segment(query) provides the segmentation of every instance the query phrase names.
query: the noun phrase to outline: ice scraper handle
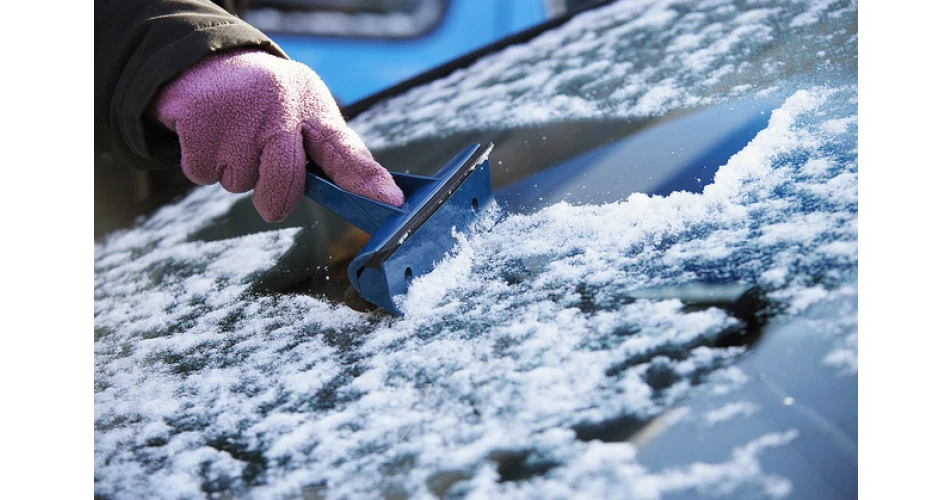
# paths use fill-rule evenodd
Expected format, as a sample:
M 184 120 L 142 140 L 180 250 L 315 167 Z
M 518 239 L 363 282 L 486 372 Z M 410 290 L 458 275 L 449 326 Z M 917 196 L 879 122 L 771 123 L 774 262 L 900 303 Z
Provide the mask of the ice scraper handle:
M 317 167 L 313 162 L 308 162 L 305 184 L 305 196 L 331 210 L 368 234 L 372 234 L 390 217 L 396 215 L 406 215 L 407 211 L 406 204 L 399 208 L 343 189 L 329 180 L 321 168 Z M 389 172 L 396 184 L 402 191 L 406 199 L 421 188 L 435 182 L 432 178 L 408 174 Z

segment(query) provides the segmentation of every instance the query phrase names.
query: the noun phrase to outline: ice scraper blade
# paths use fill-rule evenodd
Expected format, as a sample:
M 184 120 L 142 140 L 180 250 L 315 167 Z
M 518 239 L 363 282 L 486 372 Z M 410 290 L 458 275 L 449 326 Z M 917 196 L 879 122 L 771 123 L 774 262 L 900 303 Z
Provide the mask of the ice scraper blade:
M 407 292 L 411 280 L 429 273 L 456 243 L 455 233 L 466 234 L 478 216 L 494 203 L 488 158 L 493 146 L 491 142 L 485 145 L 475 144 L 464 150 L 432 176 L 425 176 L 390 172 L 396 183 L 404 193 L 406 201 L 402 207 L 394 207 L 341 189 L 318 172 L 307 172 L 305 195 L 328 208 L 370 235 L 370 239 L 348 266 L 348 276 L 353 287 L 363 299 L 393 314 L 403 315 L 394 299 Z

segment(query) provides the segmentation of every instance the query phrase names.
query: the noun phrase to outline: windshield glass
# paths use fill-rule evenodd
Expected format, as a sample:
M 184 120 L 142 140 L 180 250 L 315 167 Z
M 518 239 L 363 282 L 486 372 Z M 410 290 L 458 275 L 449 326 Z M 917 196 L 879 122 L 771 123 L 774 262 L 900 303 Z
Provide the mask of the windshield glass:
M 401 301 L 405 317 L 356 312 L 340 303 L 342 270 L 366 236 L 306 201 L 279 227 L 258 222 L 249 199 L 212 186 L 199 188 L 130 229 L 114 233 L 95 247 L 96 489 L 102 495 L 124 497 L 230 494 L 263 498 L 292 497 L 434 496 L 648 498 L 679 492 L 784 497 L 797 488 L 790 478 L 761 466 L 762 455 L 796 440 L 796 430 L 764 434 L 738 443 L 730 456 L 650 470 L 626 439 L 695 390 L 731 393 L 751 383 L 751 375 L 734 366 L 757 336 L 752 322 L 724 307 L 695 306 L 657 291 L 699 284 L 756 288 L 772 324 L 807 318 L 826 343 L 811 368 L 842 378 L 857 374 L 858 171 L 856 2 L 718 1 L 691 2 L 630 0 L 582 13 L 560 27 L 370 108 L 351 122 L 387 169 L 431 173 L 472 142 L 495 142 L 490 162 L 499 200 L 496 222 L 485 220 L 431 274 L 417 278 Z M 680 178 L 644 184 L 668 156 L 687 160 L 724 142 L 711 134 L 737 129 L 716 164 L 701 164 L 693 185 Z M 758 409 L 742 405 L 717 412 L 743 418 Z
M 721 1 L 687 2 L 618 2 L 595 11 L 579 14 L 559 29 L 547 32 L 525 44 L 510 47 L 452 75 L 379 104 L 350 122 L 371 147 L 385 155 L 391 149 L 426 141 L 419 149 L 441 149 L 458 137 L 461 144 L 485 136 L 500 144 L 504 133 L 525 140 L 553 139 L 545 148 L 559 143 L 558 131 L 578 122 L 583 127 L 593 122 L 602 128 L 597 135 L 606 143 L 674 113 L 748 96 L 789 96 L 792 90 L 818 82 L 848 83 L 856 78 L 856 6 L 848 2 L 743 2 Z M 400 157 L 399 166 L 415 171 L 412 159 Z M 575 155 L 592 147 L 588 142 L 565 153 Z

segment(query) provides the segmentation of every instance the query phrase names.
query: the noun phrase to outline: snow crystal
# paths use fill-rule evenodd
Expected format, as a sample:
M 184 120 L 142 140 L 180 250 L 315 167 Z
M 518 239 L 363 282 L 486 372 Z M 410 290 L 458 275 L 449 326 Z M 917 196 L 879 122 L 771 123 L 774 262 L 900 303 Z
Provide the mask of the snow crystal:
M 750 416 L 759 410 L 759 406 L 755 404 L 747 402 L 736 402 L 729 403 L 719 408 L 708 411 L 704 415 L 706 425 L 712 425 L 732 419 L 738 416 Z
M 849 126 L 857 123 L 859 119 L 855 116 L 835 119 L 824 122 L 821 126 L 826 131 L 833 134 L 842 134 L 847 132 Z
M 757 456 L 767 449 L 787 444 L 797 437 L 797 431 L 790 430 L 785 432 L 767 434 L 744 445 L 734 449 L 731 460 L 722 464 L 695 463 L 686 467 L 669 469 L 654 477 L 649 477 L 645 489 L 656 488 L 659 494 L 651 496 L 658 499 L 663 492 L 689 490 L 712 491 L 716 496 L 729 495 L 743 483 L 751 481 L 760 483 L 766 495 L 776 498 L 785 497 L 792 489 L 788 480 L 775 475 L 763 474 L 758 463 Z

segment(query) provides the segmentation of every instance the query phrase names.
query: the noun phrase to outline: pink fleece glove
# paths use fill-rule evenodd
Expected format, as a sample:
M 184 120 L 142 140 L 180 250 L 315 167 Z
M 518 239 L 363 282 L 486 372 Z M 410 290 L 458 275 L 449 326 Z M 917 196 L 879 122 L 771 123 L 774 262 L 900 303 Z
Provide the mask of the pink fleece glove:
M 154 112 L 159 121 L 178 135 L 182 153 L 181 162 L 184 173 L 194 183 L 206 185 L 218 182 L 228 191 L 238 193 L 254 189 L 252 200 L 259 213 L 269 223 L 285 219 L 304 195 L 306 155 L 316 162 L 334 183 L 346 190 L 396 206 L 404 204 L 404 196 L 388 172 L 377 163 L 356 133 L 347 126 L 330 92 L 317 75 L 307 66 L 255 50 L 239 50 L 208 56 L 162 89 L 154 103 Z

